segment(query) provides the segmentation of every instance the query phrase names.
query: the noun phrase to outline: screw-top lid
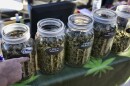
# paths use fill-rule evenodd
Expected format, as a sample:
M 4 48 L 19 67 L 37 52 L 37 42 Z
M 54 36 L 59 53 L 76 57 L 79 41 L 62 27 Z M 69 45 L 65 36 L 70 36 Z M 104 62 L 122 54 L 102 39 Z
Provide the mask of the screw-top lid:
M 130 18 L 130 5 L 121 5 L 117 6 L 116 12 L 118 16 L 122 17 L 123 18 Z
M 116 23 L 117 17 L 116 11 L 115 13 L 113 10 L 112 10 L 104 8 L 100 8 L 102 9 L 95 10 L 93 15 L 94 19 L 94 21 L 105 24 L 111 24 Z
M 6 26 L 3 27 L 1 32 L 2 36 L 2 41 L 7 43 L 8 44 L 17 44 L 25 42 L 29 40 L 30 36 L 30 30 L 28 26 L 24 24 L 18 23 L 13 23 L 15 24 L 10 24 Z

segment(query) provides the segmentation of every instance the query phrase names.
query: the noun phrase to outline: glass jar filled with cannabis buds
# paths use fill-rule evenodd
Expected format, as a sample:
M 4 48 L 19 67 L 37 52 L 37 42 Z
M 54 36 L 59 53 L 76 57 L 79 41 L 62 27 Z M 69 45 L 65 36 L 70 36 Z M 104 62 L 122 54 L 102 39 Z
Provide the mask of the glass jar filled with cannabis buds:
M 37 25 L 38 29 L 37 31 L 36 38 L 37 54 L 38 67 L 41 71 L 42 72 L 48 74 L 54 74 L 58 72 L 63 68 L 64 60 L 64 49 L 65 37 L 64 39 L 65 35 L 64 32 L 65 30 L 63 22 L 58 19 L 50 18 L 46 18 L 48 19 L 43 19 L 39 21 Z
M 121 5 L 117 7 L 116 11 L 118 16 L 117 19 L 118 29 L 116 30 L 116 34 L 113 45 L 112 50 L 112 52 L 116 53 L 123 52 L 127 50 L 128 50 L 128 49 L 130 46 L 130 6 L 128 5 Z
M 95 11 L 94 12 L 93 16 L 94 20 L 94 41 L 92 51 L 92 56 L 97 57 L 104 57 L 108 55 L 110 53 L 113 42 L 113 41 L 115 35 L 116 29 L 117 24 L 116 26 L 117 14 L 113 11 L 108 9 L 102 8 L 100 9 L 99 9 Z
M 74 14 L 70 16 L 69 15 L 68 22 L 68 26 L 69 28 L 67 29 L 66 36 L 66 45 L 65 56 L 66 64 L 67 64 L 73 67 L 82 67 L 86 62 L 89 59 L 90 55 L 93 42 L 94 35 L 93 28 L 93 19 L 88 16 L 80 14 Z
M 30 31 L 29 27 L 24 24 L 18 23 L 13 23 L 15 24 L 11 24 L 6 26 L 2 28 L 2 42 L 1 46 L 3 55 L 5 58 L 5 59 L 9 59 L 23 57 L 28 57 L 31 59 L 27 62 L 23 63 L 23 78 L 25 78 L 29 77 L 35 73 L 35 54 L 34 43 L 32 39 L 30 39 Z

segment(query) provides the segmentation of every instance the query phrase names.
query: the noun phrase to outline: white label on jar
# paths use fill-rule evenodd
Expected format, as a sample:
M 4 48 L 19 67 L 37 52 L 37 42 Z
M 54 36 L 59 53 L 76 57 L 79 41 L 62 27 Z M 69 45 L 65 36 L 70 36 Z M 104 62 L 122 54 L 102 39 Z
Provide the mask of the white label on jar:
M 32 52 L 33 48 L 31 47 L 27 47 L 25 48 L 24 48 L 20 51 L 24 54 L 30 54 Z
M 80 49 L 84 49 L 90 47 L 92 44 L 92 42 L 85 42 L 87 43 L 82 43 L 84 44 L 80 45 Z

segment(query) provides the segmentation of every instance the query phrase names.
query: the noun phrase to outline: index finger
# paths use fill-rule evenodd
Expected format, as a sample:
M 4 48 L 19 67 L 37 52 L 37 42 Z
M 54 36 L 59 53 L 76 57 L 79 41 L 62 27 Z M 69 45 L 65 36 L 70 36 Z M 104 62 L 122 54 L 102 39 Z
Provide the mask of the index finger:
M 28 61 L 30 59 L 27 57 L 21 57 L 19 58 L 15 58 L 16 61 L 22 63 Z

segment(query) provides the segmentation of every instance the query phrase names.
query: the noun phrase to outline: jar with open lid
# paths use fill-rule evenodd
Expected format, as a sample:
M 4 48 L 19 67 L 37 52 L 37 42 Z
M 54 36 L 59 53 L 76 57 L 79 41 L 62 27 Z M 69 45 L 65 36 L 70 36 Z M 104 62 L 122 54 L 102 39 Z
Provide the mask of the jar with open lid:
M 35 37 L 37 50 L 37 56 L 38 68 L 39 68 L 41 72 L 48 74 L 54 74 L 62 70 L 64 63 L 64 47 L 65 39 L 65 35 L 64 30 L 65 32 L 65 27 L 62 21 L 58 19 L 52 18 L 45 18 L 47 19 L 43 19 L 38 22 L 37 26 L 38 28 L 37 33 Z
M 130 46 L 130 6 L 128 5 L 119 5 L 116 10 L 118 17 L 117 16 L 117 21 L 118 29 L 116 30 L 116 34 L 113 45 L 112 50 L 112 52 L 117 53 L 123 52 L 128 50 Z
M 6 26 L 3 27 L 1 32 L 2 36 L 2 42 L 1 46 L 3 55 L 5 59 L 9 59 L 23 57 L 29 57 L 30 59 L 29 61 L 22 64 L 23 66 L 23 78 L 25 78 L 29 77 L 35 73 L 35 51 L 33 39 L 30 38 L 30 30 L 28 26 L 24 24 L 18 23 L 13 23 L 15 24 L 10 24 Z
M 95 10 L 93 14 L 94 22 L 94 41 L 92 51 L 92 56 L 95 57 L 104 57 L 108 55 L 110 53 L 113 42 L 114 36 L 115 36 L 116 28 L 117 24 L 116 26 L 117 14 L 115 12 L 109 9 L 101 8 L 102 9 Z
M 66 32 L 66 43 L 65 58 L 66 64 L 67 64 L 73 67 L 82 67 L 89 59 L 90 55 L 93 42 L 94 37 L 93 26 L 93 19 L 90 17 L 85 15 L 79 14 L 72 14 L 74 15 L 70 15 L 68 19 L 68 28 Z

